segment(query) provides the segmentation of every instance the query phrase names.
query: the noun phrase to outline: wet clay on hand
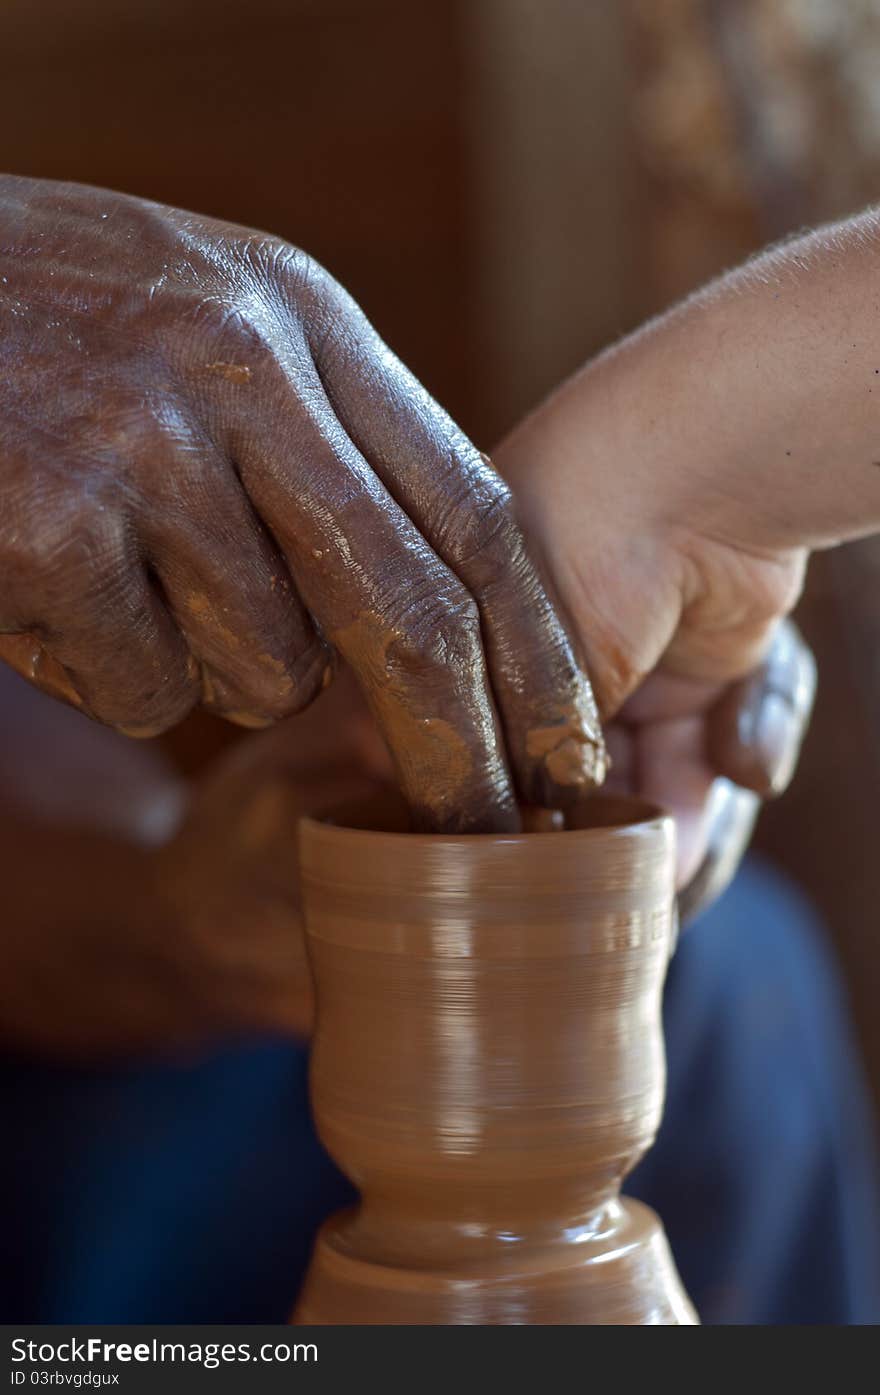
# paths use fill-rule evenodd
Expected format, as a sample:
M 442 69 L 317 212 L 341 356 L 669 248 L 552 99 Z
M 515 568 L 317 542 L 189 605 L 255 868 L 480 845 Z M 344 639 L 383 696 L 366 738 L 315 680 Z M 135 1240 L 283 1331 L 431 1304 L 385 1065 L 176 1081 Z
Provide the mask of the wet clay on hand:
M 589 683 L 517 523 L 510 492 L 492 467 L 384 343 L 345 290 L 303 251 L 267 234 L 100 189 L 0 174 L 0 656 L 36 685 L 131 735 L 152 736 L 175 724 L 198 702 L 245 726 L 261 726 L 302 709 L 324 690 L 340 657 L 352 668 L 383 734 L 416 826 L 431 831 L 498 831 L 517 827 L 517 800 L 568 808 L 603 779 L 605 754 Z
M 411 835 L 389 805 L 338 813 L 333 823 L 304 820 L 300 842 L 306 928 L 318 1003 L 311 1076 L 315 1122 L 326 1147 L 362 1193 L 360 1205 L 324 1224 L 293 1320 L 303 1324 L 693 1323 L 696 1319 L 676 1273 L 660 1223 L 647 1207 L 620 1196 L 621 1182 L 652 1142 L 660 1118 L 665 1081 L 659 998 L 674 934 L 672 825 L 651 806 L 597 796 L 586 809 L 591 826 L 560 832 L 461 837 Z

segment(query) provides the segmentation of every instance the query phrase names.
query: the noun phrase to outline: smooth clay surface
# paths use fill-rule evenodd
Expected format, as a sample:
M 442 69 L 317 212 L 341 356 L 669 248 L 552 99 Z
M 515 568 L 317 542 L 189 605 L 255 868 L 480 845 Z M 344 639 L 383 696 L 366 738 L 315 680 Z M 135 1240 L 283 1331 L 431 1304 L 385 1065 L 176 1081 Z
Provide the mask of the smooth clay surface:
M 407 834 L 401 817 L 379 808 L 339 815 L 335 824 L 303 821 L 301 851 L 308 946 L 318 993 L 312 1065 L 313 1104 L 321 1138 L 361 1192 L 361 1204 L 324 1225 L 294 1320 L 303 1323 L 560 1323 L 685 1324 L 697 1321 L 674 1268 L 660 1222 L 646 1207 L 620 1197 L 621 1180 L 652 1142 L 661 1112 L 665 1078 L 659 999 L 674 932 L 673 835 L 670 821 L 649 807 L 602 797 L 589 801 L 590 828 L 523 835 L 455 837 Z

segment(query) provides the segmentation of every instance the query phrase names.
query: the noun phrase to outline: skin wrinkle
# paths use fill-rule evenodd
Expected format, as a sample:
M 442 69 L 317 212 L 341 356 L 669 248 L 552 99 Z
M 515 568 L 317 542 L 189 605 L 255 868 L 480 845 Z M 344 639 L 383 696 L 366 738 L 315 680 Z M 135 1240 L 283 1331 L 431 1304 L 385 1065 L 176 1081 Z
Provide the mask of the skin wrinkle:
M 465 439 L 411 377 L 406 377 L 406 401 L 401 399 L 401 385 L 386 381 L 385 389 L 391 410 L 381 416 L 381 434 L 363 438 L 345 413 L 353 410 L 328 388 L 330 399 L 400 506 L 431 520 L 427 540 L 478 602 L 484 644 L 493 680 L 493 693 L 512 763 L 519 776 L 519 798 L 532 804 L 572 804 L 602 781 L 605 769 L 604 749 L 595 705 L 582 667 L 578 664 L 561 619 L 524 544 L 514 516 L 510 493 L 488 459 Z M 570 766 L 563 784 L 553 775 L 562 765 L 531 757 L 526 734 L 534 726 L 565 719 L 575 707 L 582 713 L 584 730 L 596 757 L 581 761 L 579 779 L 573 779 Z M 337 345 L 341 381 L 363 386 L 364 349 L 345 336 Z M 419 456 L 433 460 L 432 471 L 400 470 L 396 462 L 412 459 L 412 403 L 419 405 L 414 421 L 421 430 Z M 385 345 L 374 361 L 379 367 L 407 374 Z
M 454 578 L 448 577 L 418 534 L 399 516 L 381 483 L 368 473 L 363 458 L 355 454 L 351 463 L 367 489 L 352 489 L 348 470 L 339 478 L 343 497 L 327 496 L 325 475 L 321 474 L 314 495 L 300 490 L 297 501 L 303 525 L 321 545 L 309 548 L 309 577 L 303 581 L 308 602 L 315 577 L 320 576 L 323 615 L 338 615 L 343 622 L 325 624 L 330 638 L 358 672 L 366 694 L 383 728 L 403 785 L 423 824 L 433 804 L 435 822 L 450 825 L 448 777 L 436 769 L 435 742 L 424 739 L 438 730 L 430 702 L 439 703 L 447 730 L 473 731 L 481 712 L 491 712 L 491 702 L 473 691 L 482 670 L 469 651 L 458 654 L 453 665 L 442 649 L 445 626 L 457 624 Z M 404 718 L 385 693 L 380 696 L 387 654 L 381 623 L 366 635 L 377 651 L 371 658 L 368 645 L 355 642 L 352 624 L 365 614 L 384 618 L 384 629 L 398 632 L 410 691 Z M 472 752 L 472 770 L 476 765 L 476 745 L 488 746 L 490 757 L 479 777 L 488 785 L 491 802 L 513 809 L 505 778 L 498 779 L 499 762 L 491 753 L 498 744 L 491 715 L 473 737 L 447 742 L 451 762 L 463 739 Z M 465 826 L 490 826 L 491 814 L 470 795 L 470 802 L 462 794 L 457 820 Z M 432 778 L 428 779 L 406 746 L 405 735 L 414 738 Z M 383 557 L 382 568 L 363 564 L 364 539 L 369 536 L 367 558 Z M 454 685 L 456 671 L 464 674 L 464 687 L 443 696 L 443 685 Z M 351 455 L 352 449 L 336 424 L 331 438 Z M 413 717 L 423 707 L 421 724 L 414 729 L 406 717 Z M 301 548 L 308 534 L 300 526 L 297 543 Z M 417 583 L 407 583 L 415 562 Z M 378 516 L 369 506 L 379 505 Z
M 385 732 L 392 732 L 391 754 L 406 780 L 411 806 L 417 814 L 437 806 L 448 821 L 454 821 L 460 806 L 461 796 L 472 771 L 472 758 L 467 744 L 453 725 L 439 715 L 425 716 L 413 711 L 408 701 L 408 686 L 400 681 L 396 649 L 407 640 L 401 629 L 386 629 L 380 615 L 364 613 L 349 626 L 330 635 L 334 646 L 346 655 L 356 671 L 366 675 L 365 689 L 371 707 Z M 488 713 L 485 720 L 491 731 L 492 714 Z M 498 771 L 499 783 L 503 778 L 503 771 Z
M 272 236 L 102 190 L 0 175 L 0 280 L 3 302 L 17 307 L 0 324 L 0 558 L 8 584 L 0 601 L 0 630 L 45 632 L 80 701 L 98 718 L 126 731 L 157 733 L 183 718 L 197 700 L 251 726 L 298 711 L 323 690 L 333 669 L 325 634 L 355 669 L 420 827 L 488 831 L 515 828 L 517 798 L 535 804 L 578 798 L 601 778 L 602 762 L 583 760 L 576 785 L 573 768 L 530 756 L 525 734 L 581 711 L 590 734 L 589 689 L 556 610 L 534 574 L 504 487 L 493 469 L 378 336 L 349 295 L 305 253 Z M 29 493 L 37 506 L 15 527 L 15 503 Z
M 212 673 L 208 664 L 203 662 L 199 665 L 202 700 L 205 706 L 222 715 L 235 724 L 254 729 L 261 729 L 272 724 L 273 718 L 258 712 L 237 708 L 238 697 L 234 696 L 225 680 Z M 210 629 L 220 637 L 230 654 L 235 655 L 241 650 L 241 642 L 236 633 L 218 619 L 209 597 L 199 593 L 192 593 L 186 597 L 187 608 L 206 629 Z M 277 699 L 282 700 L 294 692 L 295 684 L 284 662 L 268 653 L 259 652 L 255 660 L 265 672 L 270 681 Z M 321 688 L 326 687 L 332 669 L 325 665 L 321 677 Z

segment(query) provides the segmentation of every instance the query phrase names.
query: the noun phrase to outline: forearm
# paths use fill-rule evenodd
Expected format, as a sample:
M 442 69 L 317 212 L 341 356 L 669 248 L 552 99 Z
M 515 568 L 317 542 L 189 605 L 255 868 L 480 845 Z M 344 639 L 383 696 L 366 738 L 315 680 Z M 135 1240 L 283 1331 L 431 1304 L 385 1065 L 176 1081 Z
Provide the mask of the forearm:
M 524 460 L 540 442 L 541 458 L 532 461 L 538 473 L 545 458 L 552 459 L 554 475 L 545 486 L 564 490 L 574 507 L 594 512 L 597 496 L 577 487 L 586 470 L 590 484 L 617 468 L 617 479 L 600 479 L 599 494 L 625 488 L 638 493 L 640 507 L 674 528 L 684 519 L 688 528 L 722 542 L 768 552 L 827 546 L 880 528 L 880 213 L 870 213 L 773 250 L 725 277 L 607 352 L 566 383 L 501 449 L 502 466 L 520 480 Z

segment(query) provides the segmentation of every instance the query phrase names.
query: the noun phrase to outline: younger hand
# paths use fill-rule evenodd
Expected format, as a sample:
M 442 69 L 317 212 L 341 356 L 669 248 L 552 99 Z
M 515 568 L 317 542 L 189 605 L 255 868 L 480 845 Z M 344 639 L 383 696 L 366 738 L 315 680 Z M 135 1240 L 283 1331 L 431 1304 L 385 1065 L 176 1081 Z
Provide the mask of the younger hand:
M 677 819 L 678 887 L 689 887 L 682 904 L 693 912 L 724 889 L 748 841 L 759 800 L 782 793 L 792 775 L 812 707 L 816 677 L 813 656 L 785 616 L 798 597 L 806 559 L 806 549 L 757 550 L 704 524 L 715 502 L 684 469 L 663 474 L 651 455 L 649 431 L 637 412 L 639 373 L 624 354 L 601 359 L 551 397 L 496 450 L 496 461 L 513 489 L 530 537 L 541 549 L 557 594 L 588 662 L 607 735 L 611 764 L 608 786 L 633 792 L 668 809 Z

